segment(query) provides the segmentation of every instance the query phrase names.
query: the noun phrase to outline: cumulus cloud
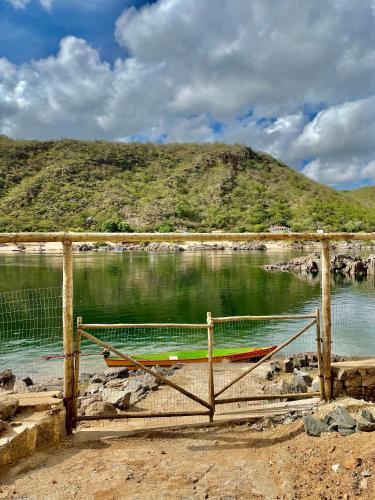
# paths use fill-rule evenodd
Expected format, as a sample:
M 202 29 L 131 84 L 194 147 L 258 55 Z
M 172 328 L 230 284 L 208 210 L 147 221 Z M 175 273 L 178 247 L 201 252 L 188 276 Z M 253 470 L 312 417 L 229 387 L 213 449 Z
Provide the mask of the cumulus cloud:
M 126 9 L 116 22 L 115 35 L 125 54 L 111 67 L 83 40 L 72 37 L 62 39 L 58 54 L 17 67 L 4 59 L 0 64 L 0 131 L 16 137 L 45 138 L 67 136 L 129 140 L 140 137 L 169 141 L 210 141 L 241 142 L 269 152 L 296 167 L 305 159 L 312 160 L 303 168 L 306 174 L 318 180 L 339 184 L 349 178 L 358 179 L 373 178 L 365 171 L 375 157 L 372 145 L 374 98 L 369 89 L 375 89 L 375 54 L 374 5 L 360 0 L 286 0 L 282 3 L 271 0 L 222 0 L 218 9 L 217 0 L 161 0 L 143 7 Z M 306 109 L 318 110 L 324 108 L 312 120 Z M 8 0 L 22 7 L 29 0 Z M 40 0 L 48 9 L 53 0 Z M 223 126 L 218 128 L 212 125 L 218 122 Z

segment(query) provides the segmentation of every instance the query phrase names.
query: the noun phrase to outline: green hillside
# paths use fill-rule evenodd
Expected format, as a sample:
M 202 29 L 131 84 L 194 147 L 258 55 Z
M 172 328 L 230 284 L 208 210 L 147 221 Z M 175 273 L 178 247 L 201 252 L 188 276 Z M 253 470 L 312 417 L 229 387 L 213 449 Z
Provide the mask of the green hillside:
M 240 145 L 206 144 L 177 144 L 163 145 L 132 143 L 87 142 L 68 140 L 40 142 L 36 141 L 16 141 L 3 137 L 0 141 L 0 231 L 100 230 L 115 231 L 172 231 L 176 230 L 207 231 L 218 229 L 238 231 L 263 231 L 273 224 L 287 225 L 297 232 L 318 229 L 348 231 L 375 230 L 375 204 L 365 204 L 361 195 L 337 191 L 312 181 L 268 155 Z

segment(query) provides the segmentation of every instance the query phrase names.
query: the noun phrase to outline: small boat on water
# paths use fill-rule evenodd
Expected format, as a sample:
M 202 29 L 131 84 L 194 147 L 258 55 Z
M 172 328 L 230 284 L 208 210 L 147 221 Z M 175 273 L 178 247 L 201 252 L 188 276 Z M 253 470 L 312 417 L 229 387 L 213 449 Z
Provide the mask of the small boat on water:
M 158 365 L 164 367 L 172 366 L 176 364 L 199 363 L 203 363 L 208 361 L 208 354 L 207 350 L 194 350 L 190 351 L 181 351 L 165 352 L 143 355 L 134 355 L 131 357 L 145 366 L 153 366 Z M 241 348 L 232 348 L 214 349 L 213 354 L 213 362 L 217 363 L 228 362 L 254 362 L 275 350 L 278 346 L 267 346 L 269 347 Z M 117 357 L 111 357 L 109 351 L 104 351 L 103 356 L 108 367 L 127 367 L 130 369 L 137 369 L 137 366 L 125 359 Z

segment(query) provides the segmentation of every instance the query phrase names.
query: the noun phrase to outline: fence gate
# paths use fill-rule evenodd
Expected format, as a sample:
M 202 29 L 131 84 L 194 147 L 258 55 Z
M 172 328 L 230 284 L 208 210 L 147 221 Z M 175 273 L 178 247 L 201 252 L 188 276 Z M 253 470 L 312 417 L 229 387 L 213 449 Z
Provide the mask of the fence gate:
M 276 400 L 303 399 L 323 395 L 322 368 L 319 310 L 311 314 L 282 316 L 239 316 L 215 318 L 208 312 L 206 324 L 83 324 L 79 317 L 76 340 L 73 410 L 73 427 L 80 421 L 110 419 L 144 419 L 168 417 L 170 426 L 174 416 L 177 423 L 202 422 L 202 416 L 213 422 L 214 415 L 220 419 L 226 413 L 224 405 L 216 412 L 216 406 L 236 403 L 240 406 L 247 403 L 247 409 L 256 402 L 266 404 Z M 289 388 L 287 374 L 280 372 L 277 377 L 278 388 L 275 392 L 275 380 L 268 381 L 265 376 L 263 363 L 283 350 L 285 354 L 308 352 L 314 357 L 321 378 L 320 391 L 296 393 Z M 88 404 L 98 401 L 112 403 L 106 407 L 103 403 L 101 411 L 91 412 Z M 106 367 L 118 367 L 126 379 L 111 376 L 113 371 L 105 372 Z M 301 323 L 296 333 L 296 323 Z M 120 411 L 114 411 L 113 405 L 117 407 Z M 311 336 L 312 327 L 316 334 Z M 179 417 L 186 417 L 183 422 Z

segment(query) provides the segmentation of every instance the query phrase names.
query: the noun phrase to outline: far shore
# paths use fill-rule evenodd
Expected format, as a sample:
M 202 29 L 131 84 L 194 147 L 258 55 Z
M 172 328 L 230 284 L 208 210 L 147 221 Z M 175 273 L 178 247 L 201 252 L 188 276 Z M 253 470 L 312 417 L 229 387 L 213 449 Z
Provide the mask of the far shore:
M 199 242 L 165 243 L 153 243 L 149 246 L 138 244 L 123 244 L 103 243 L 98 247 L 89 242 L 73 244 L 74 251 L 80 253 L 103 251 L 110 252 L 137 252 L 146 251 L 150 253 L 178 252 L 183 251 L 187 252 L 214 251 L 245 252 L 272 251 L 291 251 L 293 250 L 320 251 L 321 246 L 319 242 L 288 242 L 266 241 L 263 243 L 255 242 L 244 242 L 241 247 L 241 242 L 209 242 L 203 243 Z M 62 253 L 62 244 L 59 242 L 49 242 L 47 243 L 0 244 L 0 254 L 57 254 Z M 342 241 L 332 245 L 334 249 L 343 250 L 373 250 L 375 247 L 375 242 L 371 245 L 360 242 Z

